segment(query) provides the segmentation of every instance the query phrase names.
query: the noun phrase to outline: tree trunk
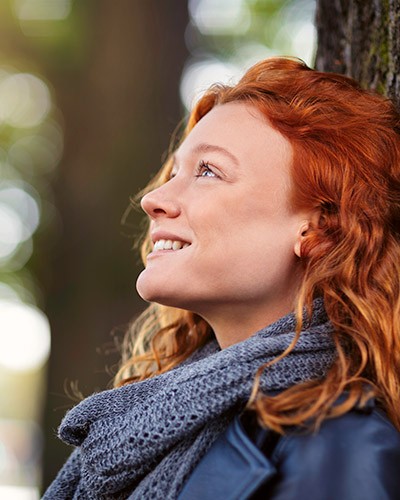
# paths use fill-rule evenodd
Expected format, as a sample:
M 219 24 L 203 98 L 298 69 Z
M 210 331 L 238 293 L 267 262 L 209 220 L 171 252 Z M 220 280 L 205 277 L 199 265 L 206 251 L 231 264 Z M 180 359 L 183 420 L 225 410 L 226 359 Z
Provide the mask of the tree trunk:
M 318 46 L 316 58 L 316 66 L 317 70 L 337 72 L 353 77 L 365 88 L 373 89 L 391 98 L 400 108 L 400 0 L 317 0 L 316 22 L 318 35 Z
M 55 89 L 57 102 L 62 111 L 65 125 L 65 151 L 54 184 L 55 201 L 62 220 L 62 236 L 46 258 L 46 267 L 40 275 L 46 287 L 46 312 L 51 322 L 53 339 L 52 352 L 49 368 L 48 396 L 45 423 L 44 487 L 54 478 L 70 449 L 53 436 L 64 412 L 75 403 L 64 394 L 64 382 L 78 381 L 79 389 L 86 395 L 97 389 L 105 389 L 112 376 L 104 368 L 117 361 L 118 355 L 105 357 L 95 351 L 107 344 L 112 344 L 110 334 L 114 327 L 126 323 L 146 307 L 135 292 L 135 279 L 141 267 L 137 253 L 131 251 L 132 243 L 123 233 L 133 233 L 132 229 L 121 226 L 121 218 L 129 203 L 129 198 L 143 188 L 158 169 L 172 133 L 182 114 L 179 93 L 180 76 L 187 54 L 183 36 L 188 22 L 187 3 L 173 0 L 119 1 L 93 0 L 75 3 L 76 14 L 85 24 L 85 36 L 80 48 L 79 65 L 55 64 L 48 69 L 48 77 Z M 132 212 L 128 221 L 137 231 L 144 214 Z

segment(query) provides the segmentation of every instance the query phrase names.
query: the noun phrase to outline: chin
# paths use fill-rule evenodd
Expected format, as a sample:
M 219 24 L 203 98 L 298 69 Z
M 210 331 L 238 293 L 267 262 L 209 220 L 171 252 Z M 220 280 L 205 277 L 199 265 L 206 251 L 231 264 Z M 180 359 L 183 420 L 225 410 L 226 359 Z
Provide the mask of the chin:
M 136 284 L 136 289 L 140 297 L 144 300 L 150 302 L 156 302 L 155 298 L 157 294 L 156 291 L 160 288 L 153 285 L 149 279 L 144 276 L 145 270 L 140 273 L 137 279 Z
M 158 303 L 162 305 L 173 307 L 180 307 L 177 303 L 179 302 L 179 298 L 176 297 L 174 291 L 169 289 L 157 280 L 150 279 L 146 274 L 146 270 L 144 270 L 139 276 L 136 283 L 136 289 L 140 297 L 144 300 L 148 302 L 153 302 Z

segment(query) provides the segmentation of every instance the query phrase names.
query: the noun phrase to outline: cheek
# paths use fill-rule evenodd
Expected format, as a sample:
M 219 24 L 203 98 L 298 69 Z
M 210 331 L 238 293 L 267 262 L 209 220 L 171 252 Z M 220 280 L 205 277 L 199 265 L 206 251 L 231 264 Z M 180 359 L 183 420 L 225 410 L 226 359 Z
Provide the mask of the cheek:
M 242 225 L 240 220 L 236 220 L 234 225 L 227 224 L 216 233 L 216 237 L 206 241 L 204 245 L 200 246 L 191 272 L 197 272 L 199 279 L 204 278 L 229 286 L 236 286 L 241 283 L 247 283 L 272 282 L 286 279 L 293 271 L 293 265 L 298 261 L 294 252 L 294 242 L 288 231 L 272 224 L 247 223 Z
M 235 215 L 230 214 L 224 226 L 219 228 L 219 233 L 216 237 L 218 242 L 218 261 L 222 268 L 239 279 L 242 274 L 244 280 L 248 279 L 255 282 L 260 279 L 279 279 L 280 275 L 285 280 L 287 275 L 293 272 L 293 266 L 297 263 L 297 258 L 294 252 L 294 248 L 296 240 L 296 231 L 294 221 L 290 216 L 282 215 L 273 210 L 260 212 L 254 209 L 237 211 Z

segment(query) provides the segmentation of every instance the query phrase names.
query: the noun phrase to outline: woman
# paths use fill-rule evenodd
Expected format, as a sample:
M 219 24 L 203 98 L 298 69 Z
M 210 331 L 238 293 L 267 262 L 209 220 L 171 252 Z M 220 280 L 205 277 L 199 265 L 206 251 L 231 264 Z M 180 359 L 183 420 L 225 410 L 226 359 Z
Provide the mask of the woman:
M 91 396 L 68 413 L 60 428 L 61 439 L 77 447 L 44 498 L 219 499 L 245 498 L 298 499 L 400 499 L 400 293 L 400 121 L 392 103 L 343 76 L 318 72 L 293 59 L 273 58 L 253 66 L 235 86 L 213 85 L 191 112 L 183 138 L 141 200 L 151 223 L 143 249 L 145 267 L 136 284 L 140 295 L 152 304 L 131 330 L 122 367 L 115 380 L 118 388 Z

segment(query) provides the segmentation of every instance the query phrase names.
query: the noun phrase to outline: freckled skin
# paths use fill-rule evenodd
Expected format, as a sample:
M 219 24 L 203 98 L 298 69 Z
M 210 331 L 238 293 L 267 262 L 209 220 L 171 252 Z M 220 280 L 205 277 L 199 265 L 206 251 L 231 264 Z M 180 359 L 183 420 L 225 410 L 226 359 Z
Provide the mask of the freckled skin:
M 207 320 L 214 329 L 221 346 L 225 347 L 243 339 L 290 311 L 299 276 L 297 255 L 300 236 L 308 215 L 295 211 L 289 206 L 291 153 L 290 143 L 277 131 L 272 128 L 264 116 L 250 104 L 237 102 L 217 106 L 198 122 L 177 151 L 173 177 L 167 183 L 144 196 L 141 205 L 150 218 L 152 230 L 166 230 L 192 243 L 183 250 L 151 254 L 137 282 L 138 293 L 146 300 L 193 311 Z M 229 153 L 209 147 L 205 150 L 198 147 L 205 144 L 223 148 Z

